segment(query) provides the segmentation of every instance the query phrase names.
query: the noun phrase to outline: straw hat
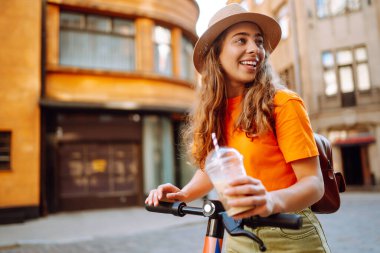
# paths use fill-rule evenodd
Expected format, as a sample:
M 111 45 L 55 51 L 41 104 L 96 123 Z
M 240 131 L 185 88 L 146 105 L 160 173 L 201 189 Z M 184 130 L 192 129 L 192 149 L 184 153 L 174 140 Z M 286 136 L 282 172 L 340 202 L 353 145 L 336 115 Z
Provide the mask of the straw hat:
M 194 65 L 198 72 L 201 73 L 203 66 L 204 58 L 208 52 L 213 41 L 224 31 L 231 26 L 240 22 L 252 22 L 259 26 L 263 33 L 264 37 L 264 48 L 270 53 L 276 48 L 281 38 L 281 29 L 278 23 L 272 17 L 257 13 L 249 12 L 237 3 L 233 3 L 227 5 L 216 13 L 214 15 L 209 22 L 208 28 L 198 40 L 194 49 L 193 59 Z

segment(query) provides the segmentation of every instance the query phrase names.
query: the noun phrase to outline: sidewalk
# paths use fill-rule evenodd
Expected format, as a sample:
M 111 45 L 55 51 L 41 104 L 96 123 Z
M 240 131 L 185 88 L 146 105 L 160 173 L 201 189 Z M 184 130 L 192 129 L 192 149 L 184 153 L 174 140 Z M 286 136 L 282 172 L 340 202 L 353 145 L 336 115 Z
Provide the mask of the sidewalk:
M 18 224 L 0 225 L 0 250 L 18 245 L 33 244 L 69 243 L 88 240 L 93 240 L 110 237 L 131 235 L 154 230 L 161 229 L 165 227 L 182 225 L 191 223 L 206 222 L 204 218 L 190 215 L 183 217 L 148 212 L 142 207 L 134 207 L 130 208 L 124 208 L 84 211 L 53 214 L 48 216 Z M 201 206 L 201 201 L 188 204 L 194 206 Z
M 9 253 L 25 253 L 29 252 L 50 253 L 70 253 L 74 252 L 91 253 L 123 253 L 127 252 L 140 253 L 152 252 L 157 253 L 188 253 L 201 252 L 207 222 L 205 218 L 188 215 L 182 218 L 164 214 L 149 213 L 141 207 L 137 208 L 110 209 L 94 211 L 63 213 L 57 214 L 20 224 L 0 226 L 0 252 Z M 379 235 L 380 220 L 378 215 L 380 208 L 380 192 L 348 192 L 341 194 L 341 207 L 335 214 L 317 214 L 322 225 L 332 252 L 337 253 L 355 253 L 359 252 L 372 253 L 379 253 L 380 233 Z M 202 206 L 199 202 L 193 206 Z

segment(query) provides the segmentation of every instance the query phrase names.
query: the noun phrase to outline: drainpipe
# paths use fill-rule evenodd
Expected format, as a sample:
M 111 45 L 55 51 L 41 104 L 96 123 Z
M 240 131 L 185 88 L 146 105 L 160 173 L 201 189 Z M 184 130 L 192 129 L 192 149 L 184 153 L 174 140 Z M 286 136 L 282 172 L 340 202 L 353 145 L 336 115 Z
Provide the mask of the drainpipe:
M 295 2 L 294 0 L 290 0 L 289 5 L 290 3 L 290 20 L 293 34 L 292 45 L 294 49 L 293 52 L 294 61 L 295 81 L 295 87 L 296 91 L 301 97 L 303 96 L 302 91 L 301 75 L 300 64 L 300 56 L 298 38 L 298 31 L 297 22 L 296 11 Z

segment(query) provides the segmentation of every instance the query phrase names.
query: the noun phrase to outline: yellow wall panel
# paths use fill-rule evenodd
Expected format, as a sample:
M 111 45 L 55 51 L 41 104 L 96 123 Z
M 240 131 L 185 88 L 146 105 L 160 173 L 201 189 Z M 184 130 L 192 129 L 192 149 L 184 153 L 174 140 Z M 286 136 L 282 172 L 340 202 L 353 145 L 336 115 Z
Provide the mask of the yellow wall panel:
M 1 42 L 0 57 L 0 130 L 12 131 L 11 148 L 11 171 L 0 171 L 0 207 L 39 206 L 39 188 L 40 166 L 39 162 L 40 152 L 40 141 L 39 130 L 40 114 L 38 102 L 40 94 L 41 79 L 40 81 L 41 65 L 40 66 L 41 47 L 41 5 L 38 1 L 20 0 L 2 2 L 2 12 L 0 22 L 0 38 Z

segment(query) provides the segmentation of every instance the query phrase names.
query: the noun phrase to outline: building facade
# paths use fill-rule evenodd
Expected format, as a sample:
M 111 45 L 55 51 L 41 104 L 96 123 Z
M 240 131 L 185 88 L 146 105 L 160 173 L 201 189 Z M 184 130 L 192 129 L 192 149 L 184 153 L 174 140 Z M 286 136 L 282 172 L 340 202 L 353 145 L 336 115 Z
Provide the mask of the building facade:
M 198 5 L 192 0 L 159 1 L 97 0 L 51 0 L 37 1 L 15 0 L 5 4 L 5 11 L 0 23 L 0 35 L 5 43 L 0 50 L 2 76 L 0 102 L 5 109 L 0 114 L 0 222 L 12 222 L 56 211 L 125 206 L 141 205 L 148 190 L 163 182 L 171 182 L 181 185 L 192 171 L 184 162 L 179 139 L 184 117 L 194 98 L 194 85 L 196 77 L 192 64 L 192 50 L 196 39 L 195 26 L 199 13 Z
M 380 74 L 379 70 L 380 62 L 380 2 L 368 0 L 315 0 L 309 1 L 287 0 L 245 0 L 237 1 L 250 10 L 265 13 L 275 18 L 281 26 L 283 32 L 281 42 L 271 57 L 272 65 L 282 81 L 290 88 L 298 92 L 306 102 L 314 131 L 318 132 L 326 136 L 333 143 L 334 165 L 336 170 L 343 172 L 349 186 L 371 186 L 380 184 Z

